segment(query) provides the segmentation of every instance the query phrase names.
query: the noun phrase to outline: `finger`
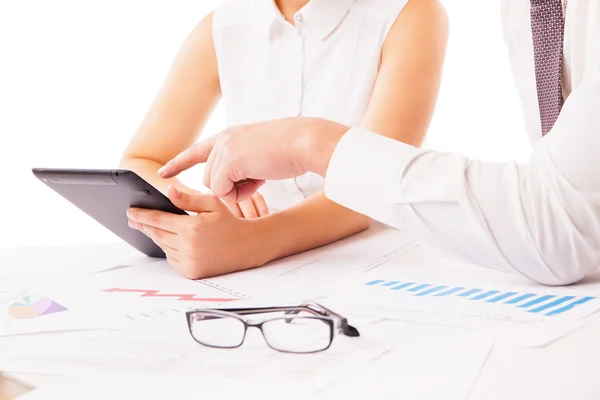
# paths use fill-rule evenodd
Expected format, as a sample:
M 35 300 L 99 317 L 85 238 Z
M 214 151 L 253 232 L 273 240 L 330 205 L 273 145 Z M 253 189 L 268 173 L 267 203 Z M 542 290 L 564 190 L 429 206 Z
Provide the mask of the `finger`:
M 159 176 L 166 179 L 175 176 L 197 164 L 206 162 L 213 149 L 219 135 L 216 135 L 208 139 L 195 144 L 187 150 L 181 153 L 171 160 L 158 171 Z
M 171 255 L 170 254 L 166 254 L 166 258 L 168 263 L 179 272 L 181 273 L 183 270 L 183 266 L 180 261 L 175 258 Z
M 166 245 L 162 245 L 158 242 L 150 237 L 143 229 L 143 225 L 131 220 L 128 220 L 128 224 L 130 228 L 138 230 L 143 234 L 148 237 L 162 250 L 166 253 L 165 251 Z
M 139 230 L 145 234 L 150 238 L 158 245 L 162 248 L 166 246 L 174 250 L 177 250 L 179 246 L 179 239 L 177 234 L 167 231 L 162 230 L 148 225 L 139 224 Z
M 250 199 L 252 195 L 254 195 L 258 190 L 265 182 L 261 180 L 248 179 L 242 183 L 236 186 L 236 198 L 238 202 Z
M 212 151 L 206 163 L 204 172 L 203 181 L 204 185 L 208 188 L 210 188 L 211 182 L 211 175 L 214 165 L 215 158 L 219 152 L 217 150 L 213 150 L 215 151 Z
M 162 248 L 165 253 L 165 254 L 169 254 L 170 256 L 175 258 L 178 260 L 181 258 L 179 250 L 175 249 L 163 244 L 161 248 Z
M 208 186 L 212 191 L 212 186 L 214 183 L 216 178 L 216 174 L 217 174 L 221 166 L 223 158 L 222 152 L 219 152 L 214 158 L 213 164 L 211 165 L 211 169 L 209 181 L 209 186 Z
M 221 162 L 219 170 L 215 171 L 213 170 L 213 176 L 211 182 L 211 189 L 214 194 L 219 197 L 228 202 L 238 202 L 243 200 L 237 200 L 237 190 L 234 182 L 229 177 L 229 173 L 225 167 L 223 162 L 222 164 Z
M 224 203 L 228 208 L 236 217 L 240 218 L 244 218 L 242 211 L 237 203 L 233 203 L 225 202 Z
M 180 227 L 182 222 L 187 216 L 178 215 L 161 211 L 136 208 L 130 208 L 127 212 L 127 217 L 137 223 L 154 227 L 166 231 L 177 233 Z
M 172 256 L 176 256 L 179 258 L 178 254 L 180 253 L 177 249 L 173 248 L 170 247 L 164 244 L 159 243 L 155 241 L 152 241 L 166 254 L 171 254 Z
M 203 212 L 211 212 L 218 211 L 223 205 L 217 197 L 207 194 L 192 194 L 181 192 L 172 185 L 169 185 L 168 190 L 168 197 L 174 205 L 181 209 L 198 213 Z
M 242 203 L 237 203 L 239 207 L 240 208 L 244 218 L 249 219 L 254 219 L 259 217 L 258 212 L 254 203 L 251 198 L 249 200 L 241 202 Z
M 269 214 L 269 210 L 266 202 L 263 196 L 258 192 L 256 192 L 251 198 L 258 213 L 258 216 L 261 217 L 265 216 Z

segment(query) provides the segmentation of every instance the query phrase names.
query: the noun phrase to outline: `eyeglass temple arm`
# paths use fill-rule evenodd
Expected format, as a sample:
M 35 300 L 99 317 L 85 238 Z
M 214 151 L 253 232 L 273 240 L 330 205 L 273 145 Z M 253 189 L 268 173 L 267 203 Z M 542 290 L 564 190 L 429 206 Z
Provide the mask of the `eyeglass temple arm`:
M 257 314 L 283 311 L 287 314 L 297 314 L 302 311 L 307 311 L 320 316 L 326 316 L 329 314 L 339 319 L 341 323 L 340 325 L 341 331 L 344 335 L 351 337 L 356 337 L 360 336 L 359 331 L 354 327 L 348 324 L 347 319 L 319 304 L 311 302 L 300 306 L 280 307 L 232 308 L 215 309 L 218 311 L 224 311 L 242 315 L 249 314 Z M 315 310 L 317 307 L 321 308 L 324 311 Z M 291 319 L 285 321 L 291 323 Z M 193 314 L 193 312 L 189 312 L 188 314 Z M 211 310 L 203 310 L 207 312 Z
M 346 322 L 348 321 L 344 318 L 342 322 L 341 328 L 342 332 L 345 336 L 354 337 L 359 337 L 360 335 L 358 329 L 351 325 Z
M 329 314 L 340 318 L 344 318 L 342 316 L 319 304 L 314 302 L 310 302 L 297 306 L 289 306 L 267 307 L 258 307 L 236 308 L 220 308 L 214 310 L 223 311 L 240 314 L 255 314 L 285 311 L 287 314 L 298 313 L 302 311 L 307 311 L 317 315 L 325 315 Z
M 248 314 L 257 314 L 266 313 L 279 312 L 283 311 L 287 313 L 298 313 L 301 311 L 308 311 L 314 314 L 316 314 L 315 310 L 305 306 L 290 306 L 288 307 L 276 307 L 238 308 L 228 308 L 216 309 L 214 310 L 229 312 L 243 315 Z M 203 311 L 202 309 L 198 311 Z
M 334 316 L 340 319 L 341 323 L 341 332 L 345 335 L 351 337 L 356 337 L 360 336 L 358 329 L 349 324 L 346 318 L 330 309 L 319 303 L 311 301 L 304 304 L 303 305 L 308 307 L 312 307 L 319 308 L 321 312 Z
M 340 329 L 343 334 L 350 337 L 359 337 L 360 335 L 359 331 L 354 327 L 348 323 L 347 318 L 346 318 L 324 306 L 318 303 L 314 302 L 308 302 L 302 305 L 302 306 L 314 311 L 319 314 L 324 315 L 328 315 L 336 317 L 340 320 Z M 297 313 L 300 311 L 294 310 L 285 313 Z M 321 309 L 316 311 L 315 308 Z

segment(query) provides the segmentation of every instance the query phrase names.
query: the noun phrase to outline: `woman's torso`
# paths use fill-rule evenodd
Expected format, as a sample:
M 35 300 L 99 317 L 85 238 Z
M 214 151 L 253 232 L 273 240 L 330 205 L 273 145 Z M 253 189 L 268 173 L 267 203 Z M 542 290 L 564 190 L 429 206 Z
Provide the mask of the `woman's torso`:
M 229 0 L 216 10 L 213 21 L 213 33 L 228 127 L 277 118 L 304 116 L 324 118 L 350 126 L 359 126 L 367 110 L 378 72 L 382 46 L 389 30 L 408 0 L 312 0 L 294 16 L 295 26 L 286 22 L 272 0 Z M 267 183 L 261 190 L 272 212 L 288 207 L 323 189 L 324 179 L 314 174 L 310 173 L 294 179 Z

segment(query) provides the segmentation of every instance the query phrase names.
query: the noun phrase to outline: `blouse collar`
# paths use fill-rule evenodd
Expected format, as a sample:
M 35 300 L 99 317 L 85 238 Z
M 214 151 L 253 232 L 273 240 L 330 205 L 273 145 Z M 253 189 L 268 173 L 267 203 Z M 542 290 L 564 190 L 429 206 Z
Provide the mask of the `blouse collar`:
M 324 40 L 338 27 L 350 10 L 355 0 L 311 0 L 308 4 L 301 9 L 293 16 L 297 27 L 302 30 L 317 35 L 320 39 Z M 259 20 L 264 27 L 269 39 L 274 39 L 280 34 L 283 27 L 287 22 L 279 10 L 274 0 L 255 0 L 257 4 L 257 8 Z

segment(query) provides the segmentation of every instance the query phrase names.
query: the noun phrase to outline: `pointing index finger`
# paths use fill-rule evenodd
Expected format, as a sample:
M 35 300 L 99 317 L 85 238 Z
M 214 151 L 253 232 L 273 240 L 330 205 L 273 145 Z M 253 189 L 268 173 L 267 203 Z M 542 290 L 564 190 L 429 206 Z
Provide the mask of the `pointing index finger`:
M 214 136 L 201 142 L 197 143 L 188 149 L 179 154 L 159 170 L 158 173 L 160 177 L 165 179 L 173 177 L 186 170 L 198 164 L 206 162 L 214 147 L 217 137 L 218 136 Z

